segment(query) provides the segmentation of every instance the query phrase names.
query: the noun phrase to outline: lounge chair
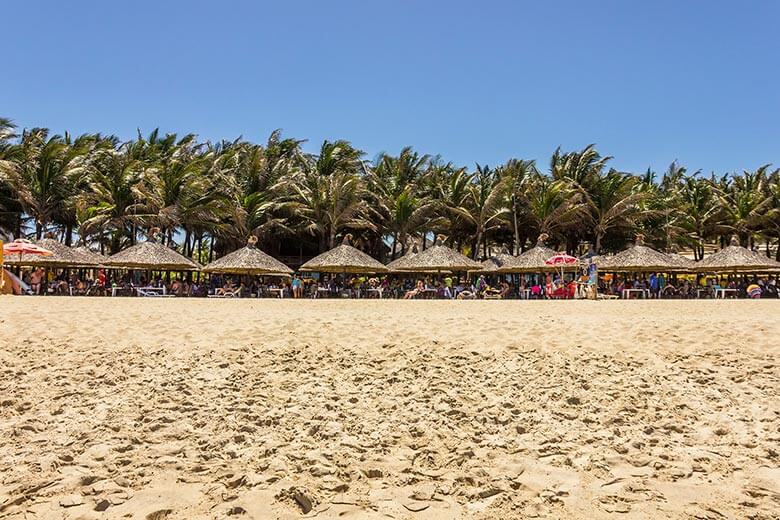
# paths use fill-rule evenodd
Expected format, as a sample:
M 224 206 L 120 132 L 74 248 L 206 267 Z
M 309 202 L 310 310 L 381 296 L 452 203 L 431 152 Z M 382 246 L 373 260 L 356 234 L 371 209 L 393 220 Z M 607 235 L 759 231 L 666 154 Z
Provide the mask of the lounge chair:
M 233 289 L 227 289 L 217 288 L 214 295 L 208 295 L 209 298 L 240 298 L 241 294 L 241 289 L 242 288 L 238 287 Z

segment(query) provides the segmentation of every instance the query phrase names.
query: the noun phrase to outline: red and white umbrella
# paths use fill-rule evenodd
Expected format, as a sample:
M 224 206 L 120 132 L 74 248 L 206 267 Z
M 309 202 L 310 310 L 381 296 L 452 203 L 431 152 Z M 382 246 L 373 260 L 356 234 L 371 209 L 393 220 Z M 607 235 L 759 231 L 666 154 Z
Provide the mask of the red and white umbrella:
M 545 264 L 555 266 L 562 266 L 578 264 L 579 260 L 577 258 L 564 253 L 558 253 L 545 261 Z
M 561 281 L 563 281 L 565 267 L 568 266 L 577 265 L 579 262 L 578 258 L 569 255 L 561 252 L 556 254 L 550 258 L 545 261 L 545 264 L 558 267 L 560 268 Z
M 53 254 L 52 252 L 29 241 L 24 239 L 18 239 L 3 245 L 3 255 L 18 254 L 20 262 L 23 254 L 33 255 L 46 256 Z

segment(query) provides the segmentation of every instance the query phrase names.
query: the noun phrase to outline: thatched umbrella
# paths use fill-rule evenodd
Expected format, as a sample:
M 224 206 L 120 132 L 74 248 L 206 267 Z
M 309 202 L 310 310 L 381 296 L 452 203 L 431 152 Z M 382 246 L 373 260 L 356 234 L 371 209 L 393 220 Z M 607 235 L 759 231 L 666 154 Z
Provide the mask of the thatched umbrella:
M 196 263 L 170 248 L 154 241 L 148 241 L 134 245 L 111 256 L 103 262 L 107 266 L 117 268 L 153 270 L 190 271 L 197 270 L 201 267 Z
M 418 254 L 418 249 L 416 244 L 414 244 L 413 248 L 404 255 L 390 262 L 386 266 L 390 272 L 402 272 L 403 267 L 415 256 Z
M 437 244 L 416 255 L 400 268 L 400 271 L 407 272 L 438 272 L 449 271 L 453 272 L 462 271 L 475 271 L 482 268 L 482 264 L 472 260 L 451 248 Z
M 388 271 L 387 267 L 370 256 L 363 252 L 349 245 L 351 235 L 346 235 L 342 244 L 309 260 L 300 267 L 300 271 L 306 271 L 328 273 L 383 273 Z
M 624 272 L 650 272 L 661 271 L 666 272 L 679 270 L 677 263 L 666 254 L 643 245 L 643 235 L 637 235 L 635 245 L 615 255 L 600 257 L 597 263 L 599 271 Z
M 33 244 L 51 252 L 52 254 L 43 256 L 43 255 L 24 254 L 15 257 L 10 255 L 5 260 L 6 264 L 23 266 L 61 268 L 76 267 L 81 266 L 79 255 L 70 247 L 65 245 L 53 238 L 48 237 L 32 242 Z
M 79 267 L 98 267 L 103 266 L 108 257 L 93 251 L 86 246 L 73 247 L 73 251 L 79 259 Z
M 538 238 L 536 246 L 515 257 L 508 258 L 506 265 L 499 267 L 497 272 L 504 273 L 537 273 L 541 272 L 554 271 L 556 268 L 547 264 L 546 261 L 557 253 L 556 251 L 544 245 L 544 241 L 547 239 L 548 235 L 542 233 Z
M 284 276 L 289 277 L 294 272 L 289 267 L 262 251 L 256 247 L 257 239 L 255 236 L 250 236 L 245 247 L 230 253 L 212 262 L 203 268 L 203 272 L 224 273 L 246 275 L 261 275 Z
M 666 254 L 672 262 L 675 271 L 680 272 L 688 272 L 690 273 L 695 272 L 697 264 L 695 261 L 676 252 L 668 253 Z
M 755 251 L 739 246 L 736 237 L 733 237 L 730 245 L 711 255 L 698 262 L 696 268 L 696 272 L 720 273 L 718 272 L 733 273 L 766 272 L 780 270 L 780 263 Z
M 471 272 L 491 274 L 500 272 L 501 268 L 512 264 L 517 259 L 513 255 L 509 254 L 507 250 L 504 248 L 501 253 L 496 254 L 481 262 L 482 266 L 481 269 L 474 270 Z

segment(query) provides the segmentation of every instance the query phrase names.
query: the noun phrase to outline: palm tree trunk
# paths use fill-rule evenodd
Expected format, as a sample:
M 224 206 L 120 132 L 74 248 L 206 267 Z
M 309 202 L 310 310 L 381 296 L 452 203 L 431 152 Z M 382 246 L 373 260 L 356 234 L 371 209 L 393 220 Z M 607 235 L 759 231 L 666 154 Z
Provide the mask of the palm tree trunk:
M 72 224 L 68 224 L 66 225 L 65 238 L 65 245 L 70 246 L 72 245 L 73 225 Z
M 397 233 L 393 232 L 392 242 L 391 259 L 391 260 L 395 260 L 396 256 L 397 238 Z

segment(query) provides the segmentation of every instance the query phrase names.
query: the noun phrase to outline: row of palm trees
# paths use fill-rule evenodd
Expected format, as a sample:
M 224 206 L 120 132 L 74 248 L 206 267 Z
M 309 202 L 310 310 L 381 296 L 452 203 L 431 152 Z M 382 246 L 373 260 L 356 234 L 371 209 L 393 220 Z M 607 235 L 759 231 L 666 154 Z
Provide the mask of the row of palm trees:
M 698 260 L 710 244 L 723 244 L 735 234 L 743 246 L 754 247 L 780 258 L 780 170 L 765 166 L 738 174 L 702 175 L 674 163 L 660 176 L 649 170 L 643 174 L 623 173 L 609 166 L 612 157 L 602 155 L 591 145 L 574 152 L 555 151 L 546 169 L 531 160 L 513 159 L 495 167 L 479 165 L 471 170 L 407 148 L 366 161 L 363 153 L 345 140 L 323 141 L 318 154 L 304 153 L 301 140 L 285 137 L 275 130 L 263 145 L 243 141 L 199 142 L 195 135 L 162 134 L 157 130 L 127 142 L 102 134 L 54 135 L 42 127 L 18 131 L 11 120 L 0 118 L 0 233 L 37 238 L 52 232 L 68 245 L 78 241 L 99 246 L 104 253 L 114 253 L 146 237 L 151 228 L 160 228 L 163 241 L 203 263 L 243 245 L 249 235 L 257 235 L 264 249 L 275 254 L 316 254 L 336 245 L 342 234 L 351 233 L 360 247 L 378 257 L 390 259 L 405 253 L 414 240 L 425 247 L 435 235 L 475 259 L 487 256 L 498 247 L 519 254 L 545 232 L 551 246 L 573 253 L 588 243 L 598 252 L 620 251 L 639 231 L 657 249 L 691 249 Z

